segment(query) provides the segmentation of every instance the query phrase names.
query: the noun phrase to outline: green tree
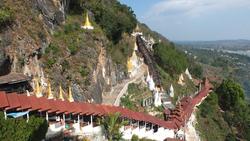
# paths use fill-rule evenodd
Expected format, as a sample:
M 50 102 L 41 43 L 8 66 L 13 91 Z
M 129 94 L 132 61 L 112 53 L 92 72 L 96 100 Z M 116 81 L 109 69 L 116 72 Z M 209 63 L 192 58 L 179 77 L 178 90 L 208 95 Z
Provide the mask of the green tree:
M 168 44 L 164 43 L 159 43 L 154 45 L 154 56 L 158 65 L 171 75 L 178 74 L 182 72 L 187 68 L 188 64 L 187 59 L 184 53 L 183 53 L 176 49 L 173 43 Z
M 3 141 L 39 141 L 43 139 L 45 139 L 45 137 L 48 127 L 47 121 L 46 120 L 42 118 L 38 118 L 33 116 L 31 116 L 28 123 L 27 124 L 26 119 L 19 118 L 17 119 L 9 119 L 5 120 L 2 112 L 0 112 L 0 140 Z
M 129 122 L 125 121 L 123 121 L 118 117 L 120 117 L 120 113 L 113 113 L 109 114 L 109 115 L 105 117 L 100 120 L 100 124 L 101 124 L 104 130 L 104 133 L 106 137 L 109 141 L 120 141 L 122 137 L 122 134 L 119 129 L 123 126 L 127 124 Z
M 226 137 L 225 141 L 236 141 L 236 138 L 234 134 L 229 133 Z
M 241 86 L 237 83 L 230 79 L 226 79 L 228 80 L 224 80 L 217 90 L 217 92 L 219 95 L 219 103 L 222 109 L 225 110 L 234 110 L 238 107 L 243 104 L 245 99 L 244 94 L 244 92 Z

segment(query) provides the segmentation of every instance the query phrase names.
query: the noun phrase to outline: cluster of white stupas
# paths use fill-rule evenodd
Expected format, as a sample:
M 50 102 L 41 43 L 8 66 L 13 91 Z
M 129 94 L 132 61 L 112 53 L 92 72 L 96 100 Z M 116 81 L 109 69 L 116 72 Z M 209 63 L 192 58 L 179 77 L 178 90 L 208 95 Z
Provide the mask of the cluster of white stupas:
M 183 74 L 181 73 L 179 77 L 178 84 L 184 86 L 185 84 L 185 82 Z M 193 80 L 193 79 L 188 69 L 188 67 L 185 71 L 185 75 L 191 80 Z

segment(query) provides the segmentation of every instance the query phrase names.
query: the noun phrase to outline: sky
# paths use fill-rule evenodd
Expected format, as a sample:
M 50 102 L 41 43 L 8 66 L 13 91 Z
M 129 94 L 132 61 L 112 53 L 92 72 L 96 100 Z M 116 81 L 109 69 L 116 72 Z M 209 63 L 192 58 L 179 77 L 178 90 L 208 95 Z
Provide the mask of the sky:
M 126 4 L 131 7 L 134 11 L 139 21 L 148 25 L 151 29 L 156 31 L 160 33 L 169 39 L 173 41 L 197 41 L 220 40 L 243 39 L 250 39 L 250 0 L 120 0 L 120 2 Z

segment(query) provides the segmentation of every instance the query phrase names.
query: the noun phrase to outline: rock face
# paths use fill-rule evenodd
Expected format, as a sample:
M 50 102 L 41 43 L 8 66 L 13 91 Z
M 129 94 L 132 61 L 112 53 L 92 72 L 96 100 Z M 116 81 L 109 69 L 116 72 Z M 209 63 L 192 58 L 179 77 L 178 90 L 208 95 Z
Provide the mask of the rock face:
M 43 16 L 44 20 L 48 27 L 52 28 L 53 29 L 55 24 L 58 25 L 64 23 L 66 17 L 66 13 L 69 6 L 70 0 L 34 0 L 34 4 L 41 12 Z
M 20 72 L 30 76 L 38 77 L 42 86 L 43 91 L 46 92 L 47 86 L 47 81 L 50 80 L 52 85 L 52 90 L 56 97 L 58 94 L 58 86 L 61 84 L 66 96 L 69 83 L 71 84 L 73 96 L 76 101 L 88 101 L 98 103 L 102 103 L 102 95 L 105 91 L 109 91 L 111 87 L 115 85 L 125 78 L 127 77 L 123 67 L 113 63 L 110 56 L 106 52 L 108 44 L 105 36 L 101 33 L 98 34 L 80 31 L 80 35 L 71 40 L 72 43 L 78 42 L 81 37 L 84 42 L 80 44 L 78 51 L 73 56 L 70 52 L 69 46 L 67 46 L 63 43 L 57 48 L 62 52 L 58 55 L 53 54 L 46 54 L 46 50 L 50 44 L 54 42 L 54 34 L 59 29 L 65 29 L 65 25 L 66 15 L 69 10 L 71 0 L 35 0 L 25 1 L 7 0 L 3 2 L 5 7 L 10 7 L 15 11 L 15 20 L 13 25 L 8 27 L 0 32 L 0 75 L 4 75 L 11 72 Z M 81 73 L 84 74 L 81 69 L 86 67 L 88 71 L 88 76 L 82 76 Z M 48 63 L 48 58 L 52 59 L 54 65 L 50 68 L 47 67 Z

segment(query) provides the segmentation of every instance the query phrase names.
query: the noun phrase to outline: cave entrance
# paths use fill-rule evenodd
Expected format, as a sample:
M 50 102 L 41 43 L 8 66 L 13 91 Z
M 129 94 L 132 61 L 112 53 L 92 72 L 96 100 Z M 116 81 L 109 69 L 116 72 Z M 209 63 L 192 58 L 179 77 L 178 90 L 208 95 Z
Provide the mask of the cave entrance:
M 0 65 L 0 76 L 6 75 L 10 73 L 11 71 L 11 67 L 12 63 L 9 57 L 3 61 Z

